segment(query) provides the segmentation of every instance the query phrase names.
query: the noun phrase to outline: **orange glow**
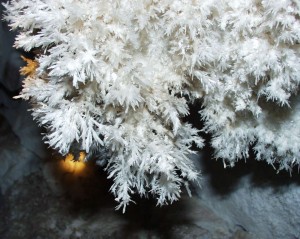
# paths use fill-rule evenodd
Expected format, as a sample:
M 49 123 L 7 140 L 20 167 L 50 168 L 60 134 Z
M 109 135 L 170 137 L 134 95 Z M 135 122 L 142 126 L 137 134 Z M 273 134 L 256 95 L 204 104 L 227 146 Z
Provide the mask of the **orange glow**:
M 86 167 L 86 163 L 85 165 L 84 159 L 86 155 L 85 152 L 80 152 L 79 157 L 77 160 L 74 160 L 74 155 L 70 153 L 66 156 L 64 160 L 63 161 L 62 159 L 60 164 L 63 171 L 74 174 L 81 174 L 84 170 Z
M 78 161 L 84 161 L 85 157 L 86 157 L 86 153 L 82 151 L 81 151 L 79 155 Z
M 28 64 L 20 69 L 20 74 L 26 76 L 26 75 L 31 76 L 33 76 L 35 73 L 38 66 L 38 62 L 34 60 L 29 59 L 23 56 L 20 57 Z

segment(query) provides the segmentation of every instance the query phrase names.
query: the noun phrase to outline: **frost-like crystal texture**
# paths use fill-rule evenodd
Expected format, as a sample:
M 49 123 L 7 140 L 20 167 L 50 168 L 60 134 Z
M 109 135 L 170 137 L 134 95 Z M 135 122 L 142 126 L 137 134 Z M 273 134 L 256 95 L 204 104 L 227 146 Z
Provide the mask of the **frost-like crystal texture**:
M 193 143 L 203 147 L 203 141 L 198 135 L 198 131 L 181 119 L 189 113 L 187 104 L 199 98 L 203 103 L 203 109 L 199 112 L 205 124 L 204 130 L 213 135 L 212 144 L 217 158 L 222 158 L 225 165 L 233 166 L 236 161 L 249 155 L 249 147 L 253 147 L 258 160 L 263 159 L 272 164 L 279 163 L 279 169 L 289 169 L 295 164 L 300 164 L 300 120 L 300 106 L 297 95 L 300 78 L 300 3 L 296 0 L 122 0 L 14 0 L 6 4 L 6 18 L 12 28 L 20 31 L 15 43 L 16 47 L 37 52 L 35 60 L 37 68 L 29 72 L 20 97 L 31 100 L 34 118 L 49 131 L 46 137 L 47 143 L 64 155 L 76 147 L 90 155 L 105 155 L 108 161 L 106 169 L 114 180 L 112 191 L 123 209 L 130 201 L 130 195 L 134 193 L 144 195 L 150 192 L 156 196 L 159 205 L 179 199 L 181 186 L 197 179 L 197 173 L 188 158 Z

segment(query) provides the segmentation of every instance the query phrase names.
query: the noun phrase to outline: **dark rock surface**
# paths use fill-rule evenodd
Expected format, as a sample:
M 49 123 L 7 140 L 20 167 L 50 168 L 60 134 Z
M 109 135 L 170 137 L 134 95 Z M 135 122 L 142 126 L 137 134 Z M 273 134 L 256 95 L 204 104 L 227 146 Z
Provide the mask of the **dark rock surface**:
M 180 201 L 169 206 L 161 207 L 156 207 L 152 199 L 138 199 L 136 203 L 129 206 L 125 214 L 114 210 L 116 204 L 112 196 L 108 191 L 110 184 L 105 174 L 100 172 L 90 165 L 87 174 L 76 175 L 70 173 L 52 172 L 56 182 L 60 182 L 53 187 L 60 187 L 59 193 L 52 189 L 53 185 L 49 187 L 49 179 L 45 180 L 45 175 L 39 171 L 22 178 L 9 188 L 4 195 L 2 208 L 0 210 L 0 238 L 9 239 L 26 238 L 30 239 L 39 238 L 43 239 L 72 238 L 142 238 L 180 238 L 188 239 L 193 238 L 206 239 L 253 238 L 239 227 L 232 228 L 199 200 L 195 197 L 191 198 L 184 196 Z M 50 170 L 61 171 L 50 161 L 45 167 L 52 166 Z

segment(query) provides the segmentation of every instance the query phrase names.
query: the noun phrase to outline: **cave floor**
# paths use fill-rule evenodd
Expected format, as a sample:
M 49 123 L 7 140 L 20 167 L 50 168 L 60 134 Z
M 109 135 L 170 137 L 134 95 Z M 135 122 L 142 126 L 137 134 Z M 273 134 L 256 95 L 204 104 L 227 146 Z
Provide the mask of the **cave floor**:
M 184 195 L 181 200 L 171 205 L 156 208 L 155 200 L 135 198 L 136 204 L 129 205 L 124 214 L 120 211 L 115 210 L 116 203 L 113 197 L 109 192 L 110 182 L 106 178 L 106 174 L 91 166 L 85 172 L 78 175 L 71 171 L 63 171 L 59 162 L 46 164 L 39 170 L 28 175 L 14 183 L 0 198 L 0 239 L 34 239 L 83 238 L 87 239 L 106 238 L 149 238 L 153 239 L 160 238 L 188 239 L 193 238 L 240 239 L 252 238 L 240 227 L 231 228 L 218 216 L 202 204 L 197 196 L 190 198 Z

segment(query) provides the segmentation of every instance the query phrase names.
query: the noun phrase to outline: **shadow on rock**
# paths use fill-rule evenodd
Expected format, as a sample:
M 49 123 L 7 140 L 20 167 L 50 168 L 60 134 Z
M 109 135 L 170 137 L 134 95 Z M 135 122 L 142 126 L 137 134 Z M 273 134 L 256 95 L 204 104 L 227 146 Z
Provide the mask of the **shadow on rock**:
M 207 147 L 195 161 L 199 160 L 198 165 L 199 169 L 202 171 L 203 175 L 207 176 L 208 180 L 206 183 L 206 187 L 211 187 L 214 192 L 219 195 L 225 197 L 229 195 L 236 190 L 239 184 L 244 178 L 249 177 L 251 185 L 255 187 L 271 187 L 275 191 L 280 191 L 284 187 L 293 184 L 300 185 L 300 176 L 299 172 L 295 168 L 292 174 L 286 171 L 281 171 L 277 172 L 276 168 L 270 165 L 265 162 L 256 160 L 253 154 L 246 160 L 237 162 L 235 166 L 231 168 L 229 167 L 225 168 L 221 159 L 217 160 L 213 159 L 213 149 Z

